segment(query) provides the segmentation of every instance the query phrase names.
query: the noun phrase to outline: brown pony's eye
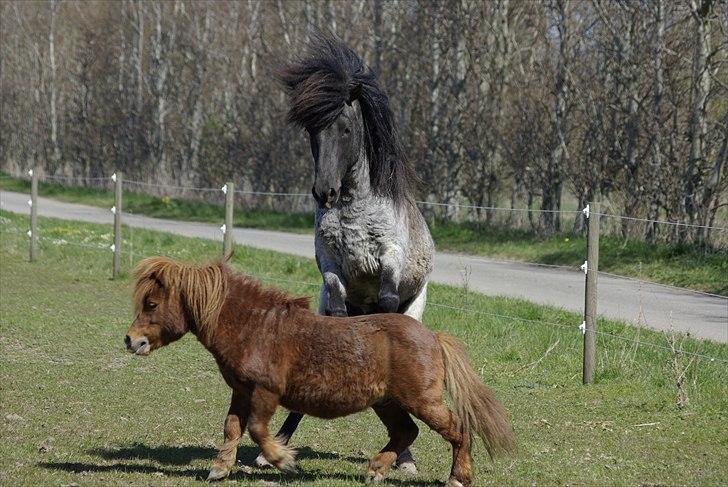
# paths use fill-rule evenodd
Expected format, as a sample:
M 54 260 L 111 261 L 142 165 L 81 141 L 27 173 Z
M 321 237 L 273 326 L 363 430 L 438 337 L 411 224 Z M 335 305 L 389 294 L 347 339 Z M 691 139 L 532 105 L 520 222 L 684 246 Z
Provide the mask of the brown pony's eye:
M 147 305 L 148 309 L 153 310 L 155 310 L 157 307 L 157 303 L 151 302 L 152 301 L 148 302 L 147 301 Z

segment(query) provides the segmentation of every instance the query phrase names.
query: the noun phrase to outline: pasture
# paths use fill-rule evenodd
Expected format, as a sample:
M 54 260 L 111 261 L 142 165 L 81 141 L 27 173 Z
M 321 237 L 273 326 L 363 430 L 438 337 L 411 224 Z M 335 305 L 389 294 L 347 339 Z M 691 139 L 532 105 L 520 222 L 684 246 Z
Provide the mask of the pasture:
M 201 485 L 222 438 L 222 425 L 230 395 L 211 357 L 191 335 L 145 359 L 125 353 L 122 338 L 132 319 L 129 275 L 117 280 L 109 280 L 111 227 L 39 218 L 42 238 L 38 263 L 27 263 L 26 218 L 3 212 L 0 216 L 0 413 L 3 440 L 0 444 L 0 483 L 7 485 Z M 465 343 L 472 364 L 511 413 L 519 448 L 518 455 L 490 463 L 481 445 L 475 448 L 476 485 L 677 485 L 718 485 L 728 477 L 728 346 L 676 336 L 677 347 L 719 359 L 694 358 L 635 344 L 632 339 L 669 347 L 666 335 L 602 320 L 599 328 L 619 337 L 598 336 L 596 384 L 582 387 L 580 315 L 512 299 L 475 295 L 462 288 L 432 285 L 423 322 L 430 328 L 447 330 Z M 299 474 L 286 474 L 249 467 L 258 451 L 246 436 L 240 444 L 238 468 L 224 484 L 259 485 L 263 482 L 312 486 L 361 484 L 368 459 L 384 445 L 386 433 L 372 412 L 333 421 L 305 418 L 292 444 L 299 448 Z M 313 261 L 238 246 L 231 266 L 241 272 L 266 278 L 266 284 L 317 297 L 318 272 Z M 221 243 L 126 228 L 124 246 L 135 253 L 123 255 L 123 267 L 128 270 L 142 257 L 162 252 L 172 258 L 199 261 L 219 256 Z M 435 485 L 446 478 L 450 462 L 449 446 L 420 423 L 420 435 L 413 447 L 421 473 L 414 479 L 395 472 L 387 482 L 392 485 Z M 677 383 L 683 374 L 687 403 L 679 408 Z M 467 308 L 477 313 L 452 310 L 446 306 Z M 517 321 L 492 315 L 513 316 L 530 321 Z

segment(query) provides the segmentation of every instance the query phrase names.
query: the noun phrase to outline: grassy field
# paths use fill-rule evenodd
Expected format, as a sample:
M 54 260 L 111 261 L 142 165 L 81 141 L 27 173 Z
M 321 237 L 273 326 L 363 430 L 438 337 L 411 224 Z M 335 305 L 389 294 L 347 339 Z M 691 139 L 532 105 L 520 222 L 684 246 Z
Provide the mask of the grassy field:
M 0 485 L 201 485 L 222 438 L 222 425 L 230 394 L 209 354 L 190 336 L 144 359 L 123 351 L 122 337 L 131 322 L 130 279 L 109 280 L 111 227 L 40 218 L 43 231 L 38 262 L 27 263 L 26 218 L 0 211 L 0 425 Z M 722 485 L 728 478 L 728 354 L 728 346 L 679 338 L 679 346 L 720 360 L 682 356 L 606 336 L 598 336 L 598 359 L 595 385 L 581 386 L 581 336 L 576 327 L 582 318 L 570 313 L 517 300 L 479 296 L 457 288 L 433 285 L 424 321 L 430 328 L 447 330 L 465 343 L 474 367 L 495 391 L 512 416 L 519 446 L 518 455 L 491 464 L 479 444 L 475 452 L 477 485 Z M 367 460 L 385 443 L 385 430 L 370 412 L 329 422 L 307 418 L 293 441 L 300 449 L 300 474 L 282 475 L 270 470 L 247 469 L 258 451 L 246 436 L 240 444 L 239 467 L 225 484 L 260 485 L 264 481 L 297 486 L 361 485 Z M 317 271 L 312 261 L 238 246 L 232 266 L 298 293 L 316 296 Z M 447 476 L 451 457 L 447 445 L 420 423 L 421 434 L 413 448 L 422 473 L 414 480 L 395 472 L 389 485 L 436 485 Z M 160 248 L 174 258 L 198 261 L 218 256 L 219 243 L 135 229 L 133 248 L 141 254 Z M 603 320 L 600 329 L 622 337 L 667 346 L 666 335 Z M 677 376 L 684 372 L 688 405 L 677 408 Z M 548 322 L 563 326 L 493 317 L 485 312 Z M 127 271 L 141 256 L 125 255 L 123 263 Z M 469 308 L 476 313 L 454 311 L 434 304 Z
M 641 241 L 602 236 L 600 246 L 600 269 L 607 272 L 728 296 L 728 252 L 685 245 L 648 244 Z M 541 237 L 530 232 L 491 227 L 470 223 L 435 222 L 430 227 L 438 249 L 484 256 L 492 258 L 577 267 L 584 262 L 586 251 L 586 240 L 584 236 L 564 235 Z M 124 195 L 124 211 L 168 219 L 210 222 L 224 221 L 224 210 L 221 205 L 175 198 L 154 196 L 145 193 L 126 191 Z M 313 213 L 286 213 L 268 210 L 247 209 L 235 212 L 235 226 L 305 233 L 311 233 L 313 226 Z M 40 195 L 66 201 L 104 207 L 113 206 L 113 195 L 110 191 L 40 182 Z M 4 175 L 0 180 L 0 189 L 29 192 L 29 182 Z

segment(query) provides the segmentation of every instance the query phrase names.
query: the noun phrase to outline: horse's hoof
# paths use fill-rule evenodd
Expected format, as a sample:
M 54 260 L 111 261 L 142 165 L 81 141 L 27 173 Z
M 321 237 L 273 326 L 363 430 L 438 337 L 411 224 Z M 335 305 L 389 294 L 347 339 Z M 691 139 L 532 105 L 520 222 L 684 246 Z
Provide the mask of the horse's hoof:
M 337 309 L 331 310 L 329 316 L 336 317 L 346 317 L 348 316 L 347 311 L 345 308 L 343 309 Z
M 397 464 L 397 468 L 402 471 L 410 475 L 417 475 L 418 471 L 415 463 L 411 461 L 405 461 L 407 462 L 399 463 Z
M 378 312 L 383 313 L 394 313 L 398 310 L 400 302 L 399 295 L 395 293 L 388 293 L 384 294 L 380 294 L 378 304 Z
M 384 475 L 382 473 L 378 472 L 374 472 L 370 471 L 365 479 L 365 483 L 368 484 L 377 484 L 381 483 L 384 479 Z
M 229 475 L 230 471 L 227 469 L 222 468 L 217 466 L 213 466 L 210 471 L 208 476 L 206 480 L 209 481 L 215 481 L 223 479 Z
M 274 467 L 265 458 L 263 454 L 262 453 L 257 456 L 254 462 L 257 467 L 262 468 L 269 468 Z
M 445 487 L 464 487 L 464 484 L 452 477 L 451 478 L 450 477 L 445 485 Z

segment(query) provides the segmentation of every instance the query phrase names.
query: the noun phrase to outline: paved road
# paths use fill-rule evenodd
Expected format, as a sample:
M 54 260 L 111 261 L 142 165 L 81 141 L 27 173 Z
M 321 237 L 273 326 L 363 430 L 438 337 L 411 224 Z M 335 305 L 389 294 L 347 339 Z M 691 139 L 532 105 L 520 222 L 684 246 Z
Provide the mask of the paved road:
M 698 337 L 728 343 L 728 298 L 708 296 L 678 289 L 599 275 L 599 315 L 636 324 L 642 312 L 642 322 L 653 329 L 686 331 Z M 470 289 L 489 295 L 500 295 L 526 299 L 533 302 L 561 307 L 578 312 L 583 311 L 584 291 L 584 273 L 564 269 L 543 267 L 524 263 L 499 262 L 477 257 L 437 252 L 432 281 L 458 286 L 463 284 L 463 273 L 469 274 L 468 283 Z M 234 241 L 239 244 L 313 258 L 313 236 L 260 230 L 234 228 Z M 130 226 L 174 233 L 185 236 L 221 240 L 219 225 L 175 221 L 125 214 L 124 223 Z M 110 210 L 38 198 L 38 212 L 41 216 L 108 224 L 112 222 Z M 0 195 L 0 209 L 18 213 L 28 213 L 28 195 L 3 191 Z

